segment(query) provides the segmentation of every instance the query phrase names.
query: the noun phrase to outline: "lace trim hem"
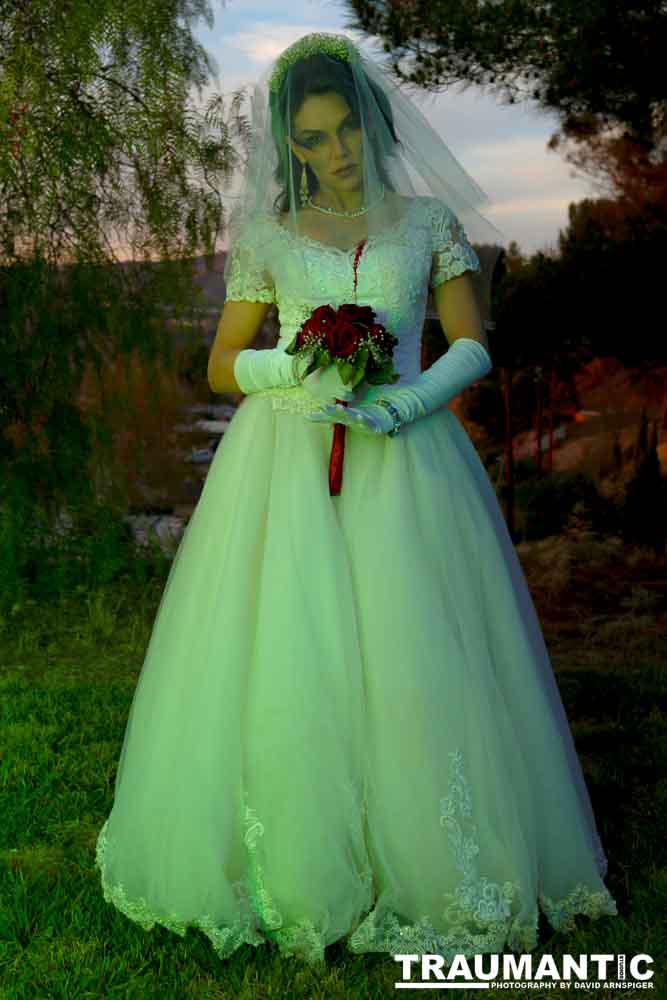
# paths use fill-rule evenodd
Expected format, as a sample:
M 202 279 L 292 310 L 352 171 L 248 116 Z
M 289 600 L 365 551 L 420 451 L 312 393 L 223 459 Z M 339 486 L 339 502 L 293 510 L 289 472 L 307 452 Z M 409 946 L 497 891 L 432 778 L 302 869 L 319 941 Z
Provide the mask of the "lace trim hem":
M 427 915 L 422 916 L 418 922 L 401 925 L 395 913 L 388 911 L 379 919 L 375 909 L 367 915 L 359 926 L 347 939 L 347 949 L 354 953 L 377 952 L 399 953 L 440 954 L 448 964 L 457 954 L 469 958 L 479 953 L 501 953 L 506 945 L 513 951 L 521 954 L 534 950 L 538 944 L 537 932 L 539 911 L 537 904 L 528 920 L 510 917 L 498 920 L 491 920 L 472 929 L 463 923 L 455 923 L 448 933 L 437 932 Z M 563 900 L 555 901 L 541 894 L 537 895 L 539 904 L 554 929 L 570 931 L 576 929 L 575 917 L 580 914 L 596 919 L 605 915 L 618 915 L 617 905 L 608 890 L 595 892 L 579 882 Z M 507 901 L 522 899 L 520 887 L 515 883 L 505 883 Z
M 307 918 L 287 926 L 266 890 L 260 866 L 255 862 L 250 865 L 249 875 L 232 884 L 239 906 L 239 917 L 233 924 L 221 928 L 209 913 L 187 921 L 174 913 L 157 912 L 144 898 L 130 899 L 121 884 L 111 884 L 105 877 L 105 858 L 108 845 L 107 819 L 98 836 L 95 865 L 100 869 L 104 899 L 145 930 L 151 930 L 156 923 L 184 938 L 189 926 L 201 930 L 209 940 L 219 958 L 226 960 L 244 943 L 256 946 L 274 942 L 283 956 L 298 956 L 311 965 L 325 964 L 326 935 Z M 490 918 L 486 920 L 478 905 L 474 911 L 457 898 L 447 911 L 454 922 L 447 933 L 438 932 L 425 914 L 416 923 L 401 923 L 399 915 L 387 908 L 380 917 L 376 906 L 364 917 L 354 931 L 344 936 L 347 949 L 354 954 L 377 952 L 393 954 L 406 952 L 440 954 L 449 963 L 457 953 L 469 957 L 482 952 L 501 952 L 506 944 L 514 951 L 524 953 L 537 948 L 538 905 L 534 908 L 531 919 L 522 921 L 509 915 L 510 903 L 521 899 L 521 889 L 516 883 L 506 882 L 502 888 L 503 908 L 507 915 L 500 919 L 492 906 Z M 593 891 L 580 882 L 563 899 L 554 900 L 542 894 L 538 894 L 539 905 L 555 930 L 575 930 L 574 918 L 581 913 L 595 920 L 604 915 L 618 915 L 616 903 L 608 891 Z M 264 831 L 252 810 L 246 809 L 246 843 L 252 851 L 256 836 Z M 368 892 L 372 892 L 372 872 L 368 868 L 358 876 Z

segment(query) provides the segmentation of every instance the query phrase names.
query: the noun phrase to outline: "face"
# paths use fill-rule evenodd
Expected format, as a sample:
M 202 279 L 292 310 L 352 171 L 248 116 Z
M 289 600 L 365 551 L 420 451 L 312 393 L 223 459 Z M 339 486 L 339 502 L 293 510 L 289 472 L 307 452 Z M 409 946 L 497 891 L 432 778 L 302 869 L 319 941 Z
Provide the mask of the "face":
M 358 117 L 350 108 L 344 97 L 333 92 L 319 95 L 308 95 L 294 117 L 293 139 L 290 143 L 292 150 L 302 163 L 308 165 L 314 173 L 320 186 L 326 190 L 349 191 L 360 187 L 362 180 L 362 131 Z M 348 165 L 352 167 L 342 175 L 335 172 Z

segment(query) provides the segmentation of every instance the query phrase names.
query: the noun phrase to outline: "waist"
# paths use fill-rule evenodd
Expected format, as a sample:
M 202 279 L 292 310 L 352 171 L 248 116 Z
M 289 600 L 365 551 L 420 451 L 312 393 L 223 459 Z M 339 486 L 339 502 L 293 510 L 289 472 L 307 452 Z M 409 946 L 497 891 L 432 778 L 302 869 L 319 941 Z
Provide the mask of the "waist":
M 301 384 L 287 387 L 283 386 L 260 390 L 251 395 L 270 399 L 273 411 L 292 413 L 310 413 L 319 409 L 323 401 L 311 395 Z
M 291 413 L 311 413 L 319 410 L 324 402 L 334 403 L 333 398 L 326 400 L 315 396 L 300 384 L 287 387 L 283 386 L 260 390 L 251 395 L 270 399 L 273 410 Z M 387 385 L 370 385 L 360 393 L 359 397 L 347 405 L 358 405 L 370 402 L 391 386 Z

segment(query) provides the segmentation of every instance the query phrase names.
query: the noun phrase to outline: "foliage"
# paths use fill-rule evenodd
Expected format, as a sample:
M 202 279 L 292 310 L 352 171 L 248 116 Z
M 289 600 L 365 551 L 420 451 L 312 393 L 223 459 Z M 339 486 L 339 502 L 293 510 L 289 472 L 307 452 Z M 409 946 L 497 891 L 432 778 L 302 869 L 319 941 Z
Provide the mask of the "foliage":
M 667 85 L 663 65 L 667 12 L 663 5 L 650 0 L 619 6 L 596 0 L 561 0 L 557 5 L 543 0 L 476 0 L 463 4 L 456 0 L 347 0 L 353 15 L 346 26 L 379 37 L 398 78 L 434 91 L 460 83 L 491 87 L 510 101 L 533 99 L 540 107 L 576 121 L 585 116 L 590 128 L 592 116 L 602 129 L 622 126 L 654 145 L 664 132 Z
M 178 297 L 184 309 L 190 309 L 186 302 L 190 278 L 177 262 L 166 262 L 147 276 L 139 270 L 128 278 L 128 287 L 121 285 L 118 272 L 93 264 L 79 264 L 60 269 L 44 261 L 34 260 L 5 269 L 6 281 L 0 287 L 4 291 L 3 368 L 0 378 L 0 466 L 4 477 L 22 478 L 32 495 L 39 496 L 46 507 L 54 511 L 63 503 L 77 502 L 82 494 L 89 494 L 89 460 L 93 438 L 110 451 L 112 443 L 105 425 L 110 407 L 119 401 L 103 397 L 104 374 L 115 358 L 137 350 L 147 364 L 157 365 L 158 354 L 169 354 L 161 299 Z M 84 374 L 91 368 L 97 376 L 101 407 L 90 420 L 78 404 Z
M 432 91 L 473 84 L 485 88 L 508 103 L 531 102 L 544 111 L 557 114 L 561 125 L 548 142 L 548 149 L 562 151 L 566 160 L 598 184 L 601 194 L 622 199 L 635 212 L 645 205 L 665 204 L 667 193 L 667 80 L 663 68 L 667 7 L 651 0 L 618 6 L 599 0 L 562 0 L 558 4 L 529 0 L 473 0 L 463 5 L 455 0 L 347 0 L 353 15 L 347 26 L 378 37 L 388 55 L 387 62 L 399 80 Z
M 177 353 L 177 370 L 179 375 L 193 387 L 207 385 L 207 374 L 210 351 L 203 339 L 193 343 L 186 343 Z
M 193 37 L 191 23 L 201 17 L 213 24 L 208 0 L 176 0 L 166 6 L 161 0 L 74 0 L 65 5 L 42 1 L 3 0 L 0 27 L 0 330 L 3 365 L 0 374 L 0 476 L 24 477 L 29 496 L 37 494 L 53 510 L 85 493 L 91 434 L 104 440 L 103 415 L 97 428 L 84 421 L 76 406 L 82 375 L 90 363 L 99 375 L 111 359 L 138 350 L 145 360 L 170 355 L 165 319 L 188 317 L 197 306 L 190 258 L 197 253 L 213 254 L 224 220 L 222 188 L 243 154 L 248 136 L 247 120 L 241 112 L 242 92 L 233 93 L 227 109 L 221 94 L 212 95 L 203 113 L 192 102 L 190 90 L 201 90 L 212 72 L 211 60 Z
M 131 528 L 123 522 L 112 504 L 85 497 L 67 510 L 72 515 L 69 526 L 61 521 L 54 533 L 51 516 L 29 491 L 21 477 L 10 477 L 0 484 L 0 615 L 9 615 L 28 600 L 39 603 L 59 599 L 81 588 L 88 590 L 116 582 L 145 582 L 157 575 L 163 578 L 168 560 L 157 543 L 151 540 L 143 551 L 137 546 Z
M 85 422 L 96 428 L 88 470 L 97 496 L 110 500 L 119 511 L 135 512 L 158 506 L 171 512 L 175 503 L 187 500 L 183 493 L 188 477 L 178 424 L 184 421 L 188 407 L 195 399 L 189 384 L 178 376 L 176 357 L 169 362 L 143 360 L 136 351 L 131 357 L 111 359 L 99 377 L 87 366 L 77 403 L 85 414 Z
M 633 476 L 626 486 L 622 509 L 624 536 L 632 543 L 649 547 L 658 555 L 663 555 L 667 541 L 667 477 L 662 476 L 657 451 L 657 430 L 654 422 L 652 437 L 640 456 Z
M 517 502 L 522 514 L 521 541 L 530 541 L 561 534 L 567 525 L 570 516 L 577 504 L 582 504 L 590 516 L 593 530 L 601 534 L 611 533 L 619 527 L 614 502 L 600 495 L 594 482 L 581 473 L 557 472 L 540 476 L 534 474 L 534 463 L 517 462 L 516 481 Z
M 656 321 L 662 312 L 663 261 L 667 252 L 667 206 L 654 205 L 635 211 L 624 203 L 608 199 L 586 199 L 569 207 L 569 225 L 560 235 L 560 265 L 567 304 L 576 303 L 577 325 L 586 332 L 594 352 L 600 356 L 614 356 L 629 367 L 636 367 L 644 374 L 654 366 L 667 363 L 667 345 L 664 337 L 652 336 Z
M 575 167 L 574 175 L 583 174 L 603 196 L 611 197 L 624 214 L 646 215 L 650 221 L 650 209 L 667 205 L 667 160 L 664 155 L 667 135 L 667 122 L 663 122 L 656 132 L 655 142 L 638 140 L 626 131 L 622 134 L 601 132 L 594 119 L 589 116 L 576 122 L 566 118 L 559 130 L 549 140 L 547 148 L 561 153 L 566 161 Z
M 195 86 L 200 93 L 213 68 L 209 57 L 192 35 L 191 22 L 203 17 L 213 25 L 208 0 L 176 0 L 166 6 L 161 0 L 101 0 L 93 5 L 81 0 L 66 5 L 37 0 L 27 5 L 18 0 L 5 0 L 0 35 L 0 132 L 0 242 L 7 261 L 38 257 L 61 261 L 107 261 L 118 248 L 140 258 L 184 256 L 204 247 L 211 254 L 222 218 L 221 198 L 215 182 L 226 176 L 239 160 L 231 138 L 248 127 L 239 110 L 240 94 L 232 95 L 230 126 L 223 120 L 224 101 L 216 94 L 203 115 L 189 100 L 189 90 Z

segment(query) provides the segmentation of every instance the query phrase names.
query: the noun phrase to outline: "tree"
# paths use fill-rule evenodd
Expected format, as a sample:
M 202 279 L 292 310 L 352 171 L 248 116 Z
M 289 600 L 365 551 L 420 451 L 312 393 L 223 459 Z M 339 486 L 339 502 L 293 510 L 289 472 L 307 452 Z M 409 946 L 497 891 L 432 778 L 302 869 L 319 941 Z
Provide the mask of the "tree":
M 193 308 L 193 283 L 187 259 L 198 252 L 213 253 L 224 219 L 220 188 L 244 154 L 249 125 L 241 110 L 243 92 L 233 94 L 226 109 L 224 97 L 216 92 L 203 112 L 193 105 L 189 92 L 206 84 L 212 69 L 209 58 L 192 36 L 191 24 L 201 17 L 213 23 L 208 0 L 59 0 L 0 0 L 0 437 L 0 482 L 9 469 L 57 505 L 59 492 L 85 483 L 88 434 L 75 400 L 87 361 L 99 371 L 111 355 L 140 351 L 144 357 L 170 353 L 164 320 L 166 307 L 174 319 Z M 120 255 L 133 258 L 121 266 Z
M 562 262 L 539 252 L 524 260 L 515 252 L 505 259 L 506 266 L 495 289 L 494 302 L 495 331 L 490 338 L 491 353 L 499 373 L 502 397 L 505 448 L 503 493 L 505 502 L 505 517 L 510 535 L 514 538 L 515 528 L 514 498 L 515 494 L 513 440 L 518 427 L 534 423 L 539 442 L 543 432 L 542 423 L 546 412 L 550 439 L 547 465 L 551 472 L 555 411 L 562 403 L 572 397 L 574 373 L 590 355 L 591 342 L 572 317 L 572 296 L 568 287 L 570 276 L 562 267 Z M 542 472 L 542 455 L 538 451 L 538 470 Z
M 562 0 L 557 4 L 543 0 L 472 0 L 466 4 L 455 0 L 347 0 L 354 17 L 346 26 L 380 37 L 399 78 L 434 91 L 462 81 L 503 90 L 509 101 L 532 98 L 545 108 L 571 116 L 590 113 L 599 116 L 605 126 L 625 125 L 644 139 L 652 135 L 659 106 L 664 108 L 667 92 L 663 63 L 667 37 L 667 11 L 661 0 L 642 0 L 619 6 L 596 0 Z
M 598 353 L 613 355 L 633 368 L 632 378 L 656 398 L 665 383 L 661 372 L 648 379 L 648 372 L 665 362 L 664 341 L 652 334 L 661 311 L 658 299 L 667 238 L 667 78 L 662 67 L 667 39 L 667 6 L 655 0 L 643 0 L 619 7 L 599 0 L 468 0 L 347 0 L 352 17 L 345 26 L 379 38 L 388 54 L 387 67 L 402 82 L 433 91 L 474 84 L 487 89 L 511 103 L 526 99 L 560 116 L 560 131 L 551 138 L 549 148 L 563 151 L 569 161 L 597 179 L 610 197 L 570 207 L 570 228 L 561 236 L 560 261 L 539 254 L 526 263 L 513 245 L 505 255 L 506 275 L 498 291 L 492 352 L 502 380 L 507 448 L 507 522 L 512 532 L 512 436 L 520 387 L 529 371 L 536 382 L 536 430 L 540 437 L 545 404 L 550 434 L 560 386 L 565 392 L 573 366 Z M 667 422 L 666 403 L 660 423 Z
M 220 194 L 214 182 L 231 172 L 238 158 L 228 128 L 219 115 L 225 104 L 217 94 L 203 115 L 192 106 L 187 92 L 194 86 L 200 93 L 212 70 L 209 56 L 193 38 L 189 24 L 203 16 L 212 24 L 209 0 L 103 0 L 93 5 L 81 0 L 54 3 L 50 0 L 0 0 L 0 243 L 5 263 L 37 255 L 56 262 L 115 260 L 118 248 L 141 258 L 193 254 L 203 248 L 212 253 L 222 218 Z M 240 94 L 232 99 L 232 122 L 242 134 L 248 123 L 238 114 Z
M 664 117 L 656 126 L 652 142 L 636 141 L 627 131 L 622 134 L 603 134 L 594 118 L 587 116 L 575 121 L 567 118 L 559 131 L 552 135 L 548 143 L 549 150 L 559 151 L 576 170 L 592 181 L 598 192 L 613 200 L 617 207 L 616 212 L 625 215 L 644 215 L 647 225 L 664 223 L 667 213 L 667 123 Z
M 604 137 L 608 172 L 615 175 L 623 161 L 634 161 L 635 190 L 648 182 L 664 190 L 667 131 L 667 77 L 664 72 L 664 53 L 667 48 L 667 7 L 658 0 L 637 0 L 629 4 L 613 5 L 601 0 L 559 0 L 558 5 L 544 0 L 404 0 L 346 0 L 353 16 L 346 26 L 378 37 L 389 56 L 388 61 L 399 80 L 433 91 L 473 84 L 490 89 L 510 103 L 529 100 L 561 117 L 561 131 L 552 137 L 551 149 L 567 143 L 592 147 L 596 137 Z M 592 166 L 591 155 L 570 152 L 566 158 L 584 168 Z

